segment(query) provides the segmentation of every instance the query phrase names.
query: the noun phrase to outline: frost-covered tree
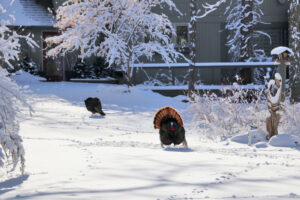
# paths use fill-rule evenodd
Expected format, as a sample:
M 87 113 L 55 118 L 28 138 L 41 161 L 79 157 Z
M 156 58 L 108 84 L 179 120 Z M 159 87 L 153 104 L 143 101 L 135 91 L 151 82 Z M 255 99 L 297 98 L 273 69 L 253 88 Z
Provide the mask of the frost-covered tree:
M 57 46 L 47 52 L 49 56 L 55 56 L 59 54 L 65 55 L 68 51 L 79 50 L 79 57 L 84 58 L 92 56 L 104 57 L 110 68 L 114 65 L 121 67 L 128 86 L 132 86 L 132 79 L 133 65 L 140 62 L 145 58 L 152 60 L 155 55 L 159 55 L 164 62 L 169 63 L 175 62 L 182 55 L 176 51 L 169 37 L 176 34 L 171 23 L 166 15 L 152 12 L 153 8 L 163 6 L 178 11 L 172 0 L 72 0 L 67 0 L 57 11 L 57 22 L 56 27 L 61 30 L 62 35 L 46 39 L 49 45 L 56 44 Z
M 23 173 L 25 160 L 24 157 L 24 150 L 21 137 L 18 135 L 19 129 L 19 125 L 17 119 L 18 107 L 20 107 L 20 103 L 27 105 L 23 97 L 22 98 L 17 86 L 8 76 L 7 71 L 0 66 L 0 167 L 6 166 L 11 167 L 13 171 L 20 163 L 20 168 Z M 20 35 L 16 32 L 8 28 L 11 20 L 3 20 L 3 18 L 0 22 L 0 60 L 8 64 L 8 66 L 12 68 L 14 66 L 10 63 L 14 60 L 17 60 L 20 49 L 20 40 L 23 39 L 27 41 L 29 45 L 37 45 L 29 36 L 24 36 Z M 0 15 L 4 15 L 6 11 L 0 2 Z
M 291 58 L 290 73 L 290 80 L 291 96 L 291 100 L 292 102 L 296 101 L 300 101 L 300 94 L 298 90 L 297 92 L 297 84 L 299 88 L 300 82 L 300 42 L 299 44 L 300 36 L 300 9 L 299 0 L 290 0 L 289 15 L 289 31 L 290 37 L 289 41 L 290 43 L 289 45 L 291 49 L 295 52 L 293 57 Z
M 257 60 L 261 61 L 261 59 L 265 58 L 265 54 L 264 50 L 257 48 L 257 44 L 254 43 L 254 38 L 258 37 L 262 35 L 268 37 L 269 35 L 259 30 L 255 30 L 255 26 L 259 24 L 265 24 L 262 20 L 263 12 L 260 7 L 263 3 L 264 0 L 228 0 L 228 5 L 226 8 L 225 13 L 227 16 L 225 29 L 229 31 L 229 35 L 227 39 L 227 45 L 230 47 L 228 52 L 232 57 L 232 61 L 250 61 Z
M 228 0 L 228 5 L 226 8 L 225 13 L 227 16 L 225 29 L 229 31 L 229 35 L 227 39 L 227 45 L 229 48 L 228 52 L 231 57 L 232 61 L 236 62 L 261 61 L 266 61 L 267 57 L 265 54 L 264 50 L 259 48 L 255 42 L 255 38 L 262 36 L 263 37 L 269 37 L 271 45 L 271 40 L 269 35 L 263 31 L 255 30 L 255 27 L 260 24 L 265 24 L 262 20 L 263 12 L 261 6 L 265 0 Z M 251 68 L 245 68 L 240 71 L 241 80 L 243 83 L 247 83 L 251 82 Z M 258 78 L 262 72 L 256 69 L 255 73 Z

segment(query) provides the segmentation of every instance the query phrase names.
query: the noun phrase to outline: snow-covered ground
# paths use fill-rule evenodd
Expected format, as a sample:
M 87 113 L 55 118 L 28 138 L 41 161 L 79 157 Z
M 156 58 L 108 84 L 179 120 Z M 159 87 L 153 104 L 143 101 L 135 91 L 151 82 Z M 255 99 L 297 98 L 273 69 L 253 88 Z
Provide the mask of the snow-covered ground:
M 220 142 L 204 141 L 199 132 L 192 130 L 191 113 L 186 112 L 188 105 L 180 101 L 185 97 L 168 98 L 152 92 L 133 88 L 130 93 L 126 92 L 126 87 L 114 85 L 85 83 L 53 82 L 41 82 L 25 73 L 14 77 L 18 84 L 23 87 L 29 102 L 35 110 L 32 117 L 22 115 L 20 135 L 23 137 L 26 154 L 26 175 L 19 177 L 9 178 L 5 176 L 0 179 L 0 200 L 26 199 L 35 200 L 116 200 L 124 199 L 137 200 L 149 199 L 153 200 L 198 199 L 256 199 L 260 200 L 279 199 L 300 199 L 300 150 L 294 142 L 298 139 L 284 134 L 278 136 L 268 143 L 263 140 L 264 136 L 257 132 L 252 134 L 254 143 L 257 138 L 262 137 L 262 141 L 248 147 L 247 134 L 236 137 L 231 140 Z M 173 106 L 181 113 L 185 123 L 187 141 L 190 149 L 184 149 L 180 146 L 161 149 L 158 135 L 158 130 L 154 130 L 152 122 L 155 112 L 160 108 L 167 105 Z M 86 109 L 83 102 L 85 98 L 98 96 L 102 101 L 106 117 L 92 116 Z

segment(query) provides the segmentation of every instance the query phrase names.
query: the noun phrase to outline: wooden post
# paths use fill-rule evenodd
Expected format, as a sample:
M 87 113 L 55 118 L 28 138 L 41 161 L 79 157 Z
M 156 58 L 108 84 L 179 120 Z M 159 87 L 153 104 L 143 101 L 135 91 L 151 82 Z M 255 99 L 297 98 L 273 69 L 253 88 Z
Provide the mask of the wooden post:
M 269 140 L 271 137 L 278 134 L 278 127 L 281 115 L 277 112 L 280 110 L 281 110 L 282 84 L 282 78 L 279 73 L 276 73 L 275 76 L 275 82 L 274 80 L 270 80 L 268 84 L 267 99 L 268 105 L 268 109 L 270 113 L 269 117 L 267 117 L 266 122 L 266 128 L 268 132 L 268 134 L 266 138 Z M 277 90 L 276 93 L 275 92 L 275 85 L 277 86 Z M 275 95 L 273 97 L 273 92 Z
M 290 65 L 290 57 L 295 55 L 294 54 L 294 53 L 290 48 L 282 46 L 278 46 L 280 47 L 276 47 L 271 51 L 271 55 L 276 56 L 275 62 L 278 63 L 278 73 L 280 74 L 282 81 L 282 88 L 281 101 L 285 101 L 285 97 L 286 79 L 286 66 L 289 65 Z M 292 78 L 290 76 L 290 82 Z

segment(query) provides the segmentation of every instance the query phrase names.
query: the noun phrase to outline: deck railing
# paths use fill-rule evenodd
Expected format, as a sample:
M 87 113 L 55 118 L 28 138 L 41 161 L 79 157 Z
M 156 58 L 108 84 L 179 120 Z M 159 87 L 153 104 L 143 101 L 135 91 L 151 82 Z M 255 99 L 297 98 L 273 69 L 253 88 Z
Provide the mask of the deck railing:
M 253 77 L 256 69 L 269 68 L 275 70 L 278 64 L 274 62 L 204 62 L 195 63 L 195 77 L 196 85 L 221 85 L 233 83 L 235 79 L 235 75 L 238 73 L 239 69 L 246 68 L 250 68 L 251 73 L 251 77 Z M 135 64 L 133 71 L 133 83 L 137 85 L 145 83 L 156 85 L 180 86 L 187 85 L 188 77 L 189 63 L 173 63 L 169 64 L 163 63 L 143 63 L 141 64 Z

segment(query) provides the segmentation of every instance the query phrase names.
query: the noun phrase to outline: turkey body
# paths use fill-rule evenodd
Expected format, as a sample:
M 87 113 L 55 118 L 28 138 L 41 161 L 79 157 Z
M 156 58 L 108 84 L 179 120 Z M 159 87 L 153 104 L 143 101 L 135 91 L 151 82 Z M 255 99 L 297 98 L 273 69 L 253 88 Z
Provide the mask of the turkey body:
M 187 143 L 185 136 L 184 122 L 177 110 L 172 107 L 168 106 L 165 106 L 157 111 L 154 116 L 153 122 L 154 126 L 155 129 L 159 129 L 160 139 L 162 148 L 165 145 L 172 145 L 170 144 L 178 145 L 182 143 L 185 148 L 188 148 Z
M 93 114 L 98 113 L 102 115 L 105 115 L 104 111 L 103 113 L 101 102 L 97 97 L 93 98 L 90 97 L 85 100 L 85 105 L 88 111 L 92 112 Z
M 164 145 L 172 145 L 170 144 L 178 145 L 182 143 L 183 143 L 185 147 L 185 143 L 186 145 L 185 136 L 185 129 L 178 123 L 176 119 L 172 118 L 168 118 L 164 120 L 163 120 L 161 124 L 159 132 L 160 136 L 161 144 Z

